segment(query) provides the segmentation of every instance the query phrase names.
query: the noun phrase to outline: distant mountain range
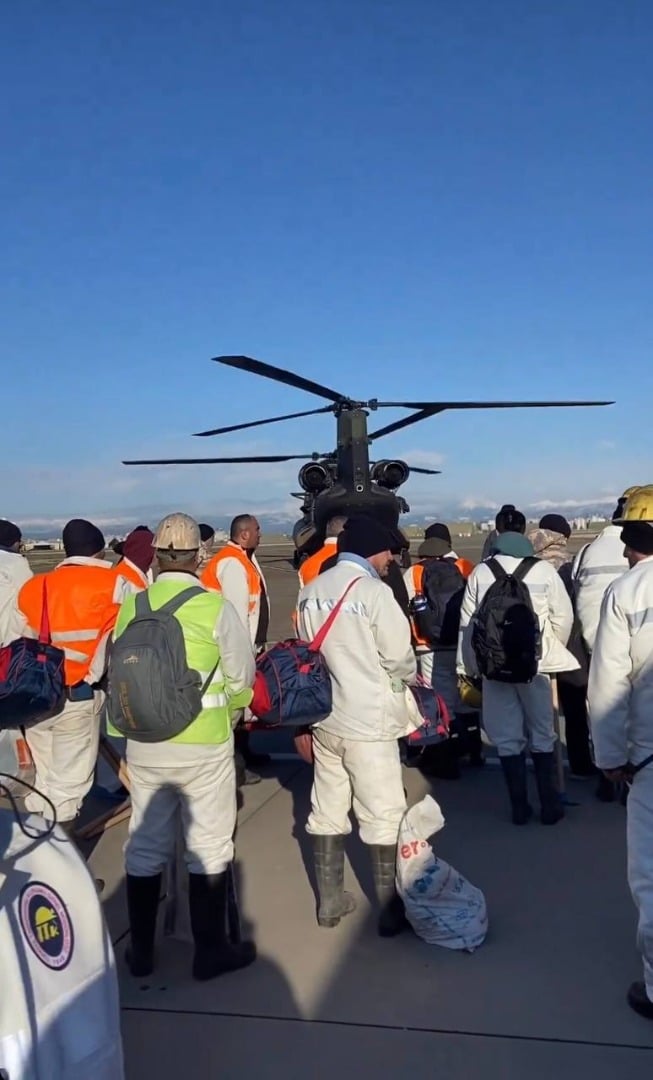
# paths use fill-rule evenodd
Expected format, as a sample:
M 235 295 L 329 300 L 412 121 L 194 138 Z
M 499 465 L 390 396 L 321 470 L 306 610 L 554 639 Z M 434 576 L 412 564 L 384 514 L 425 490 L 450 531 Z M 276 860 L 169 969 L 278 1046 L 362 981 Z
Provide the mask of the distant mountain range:
M 437 503 L 428 514 L 421 505 L 415 505 L 415 511 L 402 516 L 401 521 L 404 525 L 422 525 L 434 520 L 483 522 L 493 519 L 497 509 L 496 505 L 468 499 L 461 502 Z M 617 498 L 611 496 L 606 498 L 549 500 L 518 506 L 533 521 L 548 512 L 562 513 L 569 519 L 597 517 L 610 517 Z M 169 511 L 168 507 L 149 506 L 140 512 L 123 512 L 91 515 L 93 520 L 104 532 L 108 540 L 115 536 L 121 536 L 137 525 L 146 523 L 153 526 Z M 258 506 L 253 511 L 259 519 L 264 532 L 277 534 L 289 533 L 300 515 L 290 507 L 268 508 Z M 43 516 L 44 517 L 21 517 L 19 523 L 25 537 L 44 539 L 58 536 L 68 518 Z M 187 508 L 198 520 L 210 522 L 216 529 L 228 530 L 231 517 L 196 508 Z

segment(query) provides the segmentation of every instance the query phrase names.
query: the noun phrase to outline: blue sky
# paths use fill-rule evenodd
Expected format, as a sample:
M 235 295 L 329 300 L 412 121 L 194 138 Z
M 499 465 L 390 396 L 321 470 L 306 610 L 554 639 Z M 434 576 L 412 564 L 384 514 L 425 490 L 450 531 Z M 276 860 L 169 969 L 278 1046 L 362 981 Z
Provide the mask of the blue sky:
M 127 470 L 121 457 L 327 450 L 334 444 L 333 420 L 319 417 L 211 440 L 191 439 L 196 429 L 320 405 L 316 398 L 210 364 L 216 353 L 244 353 L 298 370 L 355 396 L 446 398 L 608 397 L 618 405 L 596 412 L 446 414 L 387 439 L 382 452 L 443 465 L 443 477 L 410 480 L 404 493 L 417 508 L 457 503 L 592 499 L 647 480 L 653 436 L 650 419 L 653 186 L 653 7 L 645 0 L 551 0 L 547 4 L 514 0 L 352 0 L 146 0 L 123 2 L 26 0 L 5 10 L 0 48 L 4 87 L 1 245 L 4 413 L 0 437 L 5 463 L 0 514 L 22 518 L 112 514 L 164 506 L 223 511 L 286 505 L 296 466 Z

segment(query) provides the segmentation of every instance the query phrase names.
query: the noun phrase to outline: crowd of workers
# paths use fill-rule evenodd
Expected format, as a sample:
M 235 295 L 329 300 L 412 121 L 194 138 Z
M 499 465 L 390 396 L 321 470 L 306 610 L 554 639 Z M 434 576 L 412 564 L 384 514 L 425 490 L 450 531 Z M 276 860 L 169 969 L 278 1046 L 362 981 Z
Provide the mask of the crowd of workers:
M 341 606 L 322 648 L 333 684 L 333 711 L 312 732 L 314 771 L 308 828 L 314 851 L 320 926 L 333 927 L 354 908 L 354 898 L 344 891 L 344 846 L 352 808 L 373 865 L 380 936 L 395 936 L 407 923 L 395 886 L 396 837 L 407 804 L 401 764 L 416 765 L 429 775 L 458 776 L 456 744 L 474 765 L 483 765 L 482 730 L 499 755 L 514 824 L 524 826 L 534 815 L 528 793 L 527 754 L 532 758 L 542 825 L 555 825 L 565 816 L 554 767 L 557 698 L 564 713 L 570 772 L 598 778 L 598 797 L 613 800 L 618 785 L 627 785 L 629 882 L 639 915 L 638 941 L 644 964 L 644 981 L 633 983 L 627 999 L 637 1013 L 653 1017 L 653 486 L 626 490 L 608 527 L 574 557 L 567 547 L 572 531 L 563 516 L 549 513 L 532 529 L 514 505 L 503 506 L 478 566 L 456 555 L 447 526 L 437 522 L 427 529 L 415 565 L 406 565 L 404 537 L 369 517 L 333 518 L 322 548 L 301 564 L 294 626 L 301 639 L 312 641 L 340 599 Z M 108 653 L 137 617 L 142 594 L 153 611 L 169 606 L 182 631 L 189 666 L 200 674 L 203 695 L 199 715 L 179 736 L 153 743 L 127 739 L 125 752 L 132 804 L 125 858 L 131 942 L 126 961 L 135 977 L 153 972 L 156 919 L 163 873 L 173 851 L 178 810 L 184 829 L 195 978 L 205 981 L 254 962 L 255 944 L 242 940 L 230 912 L 237 786 L 259 780 L 255 770 L 269 759 L 250 750 L 246 726 L 257 658 L 269 639 L 270 598 L 257 553 L 260 525 L 249 513 L 233 519 L 229 541 L 214 554 L 212 529 L 179 512 L 163 519 L 154 532 L 141 525 L 119 546 L 117 564 L 107 558 L 103 533 L 88 521 L 74 519 L 63 529 L 64 560 L 52 572 L 33 575 L 21 551 L 21 531 L 10 522 L 0 521 L 0 644 L 41 632 L 45 609 L 52 643 L 64 649 L 67 698 L 62 713 L 25 731 L 37 776 L 26 809 L 45 816 L 54 805 L 59 823 L 70 836 L 94 777 L 105 702 Z M 475 625 L 487 593 L 498 577 L 523 579 L 541 632 L 541 646 L 535 676 L 520 684 L 480 678 L 473 642 Z M 423 750 L 416 759 L 406 751 L 406 687 L 418 679 L 436 689 L 454 720 L 450 743 Z M 455 631 L 434 648 L 420 632 L 414 604 L 435 568 L 443 580 L 457 574 L 463 582 Z

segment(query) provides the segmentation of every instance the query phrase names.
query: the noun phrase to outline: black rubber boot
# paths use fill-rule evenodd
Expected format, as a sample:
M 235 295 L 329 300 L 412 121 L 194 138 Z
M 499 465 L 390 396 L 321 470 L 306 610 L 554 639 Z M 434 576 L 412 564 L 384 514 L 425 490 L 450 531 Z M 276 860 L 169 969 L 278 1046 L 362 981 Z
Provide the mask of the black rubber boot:
M 195 950 L 192 973 L 196 980 L 205 981 L 250 965 L 256 958 L 256 949 L 253 942 L 231 942 L 228 924 L 228 906 L 230 902 L 229 883 L 229 870 L 219 874 L 209 875 L 189 874 L 189 905 L 191 926 L 195 945 Z
M 512 822 L 516 825 L 525 825 L 533 815 L 533 811 L 528 801 L 528 794 L 526 764 L 526 760 L 523 754 L 517 755 L 501 756 L 500 761 L 509 795 L 512 808 Z
M 154 969 L 154 949 L 157 915 L 161 886 L 162 874 L 144 877 L 133 876 L 128 874 L 126 878 L 127 901 L 130 929 L 131 943 L 125 954 L 126 961 L 132 975 L 136 977 L 145 977 L 151 975 Z
M 533 753 L 532 756 L 541 809 L 540 821 L 543 825 L 553 825 L 559 822 L 566 815 L 555 782 L 555 774 L 554 753 Z
M 378 932 L 381 937 L 393 937 L 402 932 L 408 924 L 406 918 L 403 902 L 397 893 L 395 883 L 396 861 L 397 850 L 396 845 L 370 845 L 374 882 L 379 911 Z
M 314 860 L 319 898 L 317 921 L 321 927 L 332 928 L 338 925 L 342 917 L 354 911 L 356 906 L 354 896 L 344 891 L 344 835 L 313 835 Z

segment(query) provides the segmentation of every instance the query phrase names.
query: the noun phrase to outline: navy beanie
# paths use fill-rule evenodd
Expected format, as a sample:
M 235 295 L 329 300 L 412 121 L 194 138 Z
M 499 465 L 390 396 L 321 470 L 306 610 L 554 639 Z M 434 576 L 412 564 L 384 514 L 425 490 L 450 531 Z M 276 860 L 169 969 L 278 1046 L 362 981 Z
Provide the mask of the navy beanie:
M 74 556 L 82 556 L 87 557 L 94 556 L 104 551 L 105 547 L 105 538 L 101 531 L 90 522 L 83 519 L 71 519 L 64 528 L 62 536 L 65 554 L 69 557 Z

